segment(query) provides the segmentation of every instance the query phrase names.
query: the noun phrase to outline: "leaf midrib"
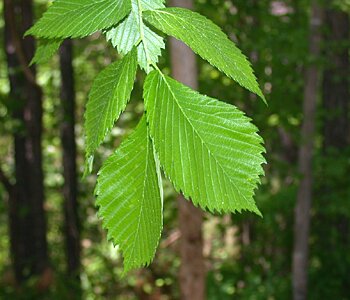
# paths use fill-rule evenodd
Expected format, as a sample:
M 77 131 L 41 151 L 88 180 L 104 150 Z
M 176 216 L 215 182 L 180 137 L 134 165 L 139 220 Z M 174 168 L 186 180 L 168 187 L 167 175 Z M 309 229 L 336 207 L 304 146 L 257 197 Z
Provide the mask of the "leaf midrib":
M 147 133 L 147 144 L 146 149 L 147 147 L 146 153 L 146 157 L 145 174 L 145 178 L 143 183 L 143 187 L 141 201 L 138 203 L 140 207 L 140 211 L 138 217 L 138 222 L 136 231 L 133 243 L 131 244 L 133 245 L 135 245 L 139 233 L 141 221 L 141 217 L 143 210 L 144 205 L 143 204 L 145 200 L 145 196 L 144 198 L 145 193 L 148 171 L 148 166 L 149 158 L 148 160 L 149 154 L 149 140 L 148 131 Z M 130 256 L 133 256 L 135 249 L 135 247 L 133 246 Z
M 143 44 L 146 56 L 147 63 L 149 66 L 152 62 L 150 58 L 149 51 L 147 45 L 146 39 L 145 38 L 144 29 L 145 25 L 143 21 L 143 8 L 141 0 L 137 0 L 138 4 L 139 11 L 138 16 L 139 20 L 139 24 L 140 38 Z

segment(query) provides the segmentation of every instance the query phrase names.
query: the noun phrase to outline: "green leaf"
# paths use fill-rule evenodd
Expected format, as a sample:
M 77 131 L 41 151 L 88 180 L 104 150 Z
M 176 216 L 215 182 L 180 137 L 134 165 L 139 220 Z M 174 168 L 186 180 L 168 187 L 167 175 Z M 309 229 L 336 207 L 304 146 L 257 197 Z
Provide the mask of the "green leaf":
M 149 10 L 151 10 L 163 8 L 166 6 L 164 4 L 165 0 L 141 0 L 141 4 L 144 11 Z
M 91 156 L 102 142 L 126 106 L 131 94 L 134 84 L 137 68 L 137 63 L 136 48 L 121 60 L 114 63 L 109 66 L 98 75 L 94 82 L 90 92 L 85 115 L 85 126 L 87 146 L 87 157 Z
M 141 37 L 140 36 L 139 28 L 138 24 L 137 17 L 133 11 L 121 24 L 114 28 L 113 28 L 106 32 L 106 39 L 112 43 L 113 47 L 117 48 L 118 52 L 122 54 L 126 54 L 131 51 L 132 48 L 137 44 Z
M 154 10 L 144 12 L 144 19 L 157 28 L 165 33 L 183 41 L 204 59 L 216 67 L 238 83 L 252 92 L 258 95 L 266 102 L 265 98 L 260 89 L 250 64 L 246 58 L 230 39 L 222 32 L 220 28 L 207 18 L 199 14 L 183 8 L 164 8 L 166 9 Z
M 144 33 L 143 42 L 139 45 L 138 50 L 138 60 L 140 67 L 146 71 L 147 73 L 154 69 L 150 66 L 153 64 L 157 64 L 161 54 L 161 50 L 165 48 L 164 40 L 161 37 L 146 26 L 144 26 Z
M 51 40 L 45 39 L 43 40 L 39 40 L 37 48 L 34 56 L 30 63 L 30 65 L 37 64 L 42 64 L 47 63 L 58 50 L 63 41 L 64 40 L 58 39 L 53 39 Z
M 152 144 L 147 131 L 146 119 L 144 116 L 137 128 L 112 156 L 106 161 L 99 173 L 97 188 L 97 204 L 99 207 L 99 215 L 103 220 L 103 227 L 108 230 L 108 238 L 112 240 L 115 244 L 119 245 L 124 257 L 124 272 L 143 266 L 150 264 L 154 256 L 161 235 L 162 227 L 162 217 L 163 201 L 160 172 L 159 167 Z
M 130 0 L 56 0 L 44 14 L 42 18 L 30 29 L 25 34 L 43 38 L 68 38 L 83 37 L 91 34 L 99 30 L 106 29 L 118 23 L 130 12 L 131 6 Z
M 144 95 L 150 132 L 163 169 L 178 191 L 182 191 L 186 198 L 190 198 L 195 205 L 199 205 L 203 208 L 207 208 L 211 211 L 228 212 L 247 210 L 260 214 L 253 199 L 255 189 L 260 181 L 259 177 L 264 172 L 262 166 L 265 160 L 262 154 L 264 150 L 262 138 L 257 134 L 257 129 L 244 114 L 235 107 L 200 94 L 170 78 L 154 70 L 148 76 L 145 83 Z
M 112 45 L 117 48 L 118 52 L 124 54 L 128 53 L 136 44 L 138 51 L 138 62 L 141 68 L 148 72 L 152 70 L 150 66 L 152 63 L 155 64 L 157 63 L 161 54 L 161 50 L 165 48 L 164 39 L 157 34 L 144 24 L 142 18 L 140 18 L 143 10 L 160 8 L 164 7 L 162 0 L 154 1 L 149 1 L 143 0 L 139 2 L 139 0 L 131 0 L 132 8 L 130 15 L 118 26 L 107 31 L 106 36 L 108 41 L 111 41 Z M 141 8 L 141 14 L 139 13 Z

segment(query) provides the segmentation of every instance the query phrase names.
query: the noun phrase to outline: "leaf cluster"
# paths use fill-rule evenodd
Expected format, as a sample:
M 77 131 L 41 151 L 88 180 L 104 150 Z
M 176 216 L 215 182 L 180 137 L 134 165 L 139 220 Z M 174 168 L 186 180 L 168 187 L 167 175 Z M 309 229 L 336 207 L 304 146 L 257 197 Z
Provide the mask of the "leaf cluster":
M 99 214 L 111 240 L 121 248 L 124 257 L 125 271 L 149 264 L 153 258 L 161 235 L 163 202 L 161 170 L 166 174 L 178 192 L 182 193 L 196 205 L 213 212 L 232 212 L 248 210 L 261 215 L 253 200 L 254 192 L 263 174 L 264 152 L 263 142 L 251 120 L 237 108 L 199 93 L 163 74 L 156 64 L 165 47 L 164 38 L 155 32 L 152 28 L 183 41 L 197 54 L 245 88 L 261 97 L 265 101 L 248 60 L 219 27 L 205 17 L 187 9 L 174 7 L 166 8 L 163 0 L 56 0 L 42 17 L 26 34 L 34 35 L 40 41 L 33 63 L 43 63 L 52 56 L 65 38 L 82 38 L 100 30 L 124 58 L 109 66 L 99 74 L 93 83 L 85 113 L 86 157 L 91 169 L 95 151 L 104 140 L 129 102 L 136 77 L 138 66 L 147 73 L 144 89 L 145 113 L 136 129 L 106 161 L 100 170 L 96 190 Z

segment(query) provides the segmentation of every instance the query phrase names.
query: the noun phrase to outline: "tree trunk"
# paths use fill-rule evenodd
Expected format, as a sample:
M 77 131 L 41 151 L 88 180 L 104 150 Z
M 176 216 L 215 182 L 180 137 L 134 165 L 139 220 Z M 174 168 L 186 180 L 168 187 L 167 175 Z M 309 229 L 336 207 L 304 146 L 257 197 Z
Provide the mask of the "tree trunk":
M 35 67 L 28 68 L 29 59 L 33 56 L 35 47 L 33 38 L 29 37 L 23 38 L 24 32 L 33 24 L 32 0 L 4 0 L 5 38 L 5 48 L 6 52 L 10 85 L 10 97 L 13 102 L 13 118 L 18 121 L 19 127 L 14 135 L 16 192 L 14 197 L 10 197 L 9 207 L 11 255 L 17 281 L 21 282 L 33 275 L 41 275 L 47 270 L 48 264 L 46 233 L 46 222 L 45 218 L 41 139 L 42 133 L 42 93 L 35 81 Z
M 72 60 L 72 40 L 66 40 L 62 45 L 60 49 L 61 90 L 61 105 L 62 109 L 61 130 L 61 141 L 63 153 L 63 165 L 64 185 L 63 189 L 64 201 L 64 230 L 67 265 L 67 274 L 73 279 L 74 285 L 78 291 L 80 286 L 80 226 L 78 209 L 77 190 L 77 179 L 76 156 L 77 154 L 75 136 L 75 98 L 74 75 Z
M 179 205 L 179 228 L 181 233 L 180 246 L 180 251 L 181 263 L 179 275 L 180 291 L 182 300 L 201 300 L 205 299 L 205 281 L 206 275 L 203 254 L 202 221 L 203 217 L 201 210 L 193 206 L 193 204 L 180 196 L 178 201 Z M 197 90 L 198 84 L 198 73 L 195 54 L 184 44 L 176 39 L 170 39 L 171 51 L 172 69 L 174 78 L 191 87 Z M 177 6 L 189 8 L 193 7 L 193 0 L 171 0 L 172 6 Z
M 344 148 L 348 145 L 349 131 L 349 114 L 350 88 L 349 89 L 350 77 L 349 46 L 346 43 L 350 41 L 350 27 L 349 16 L 347 13 L 330 9 L 326 9 L 325 20 L 328 31 L 326 35 L 327 47 L 326 57 L 329 64 L 324 71 L 323 88 L 323 104 L 325 113 L 324 134 L 324 149 L 334 148 L 339 150 Z
M 308 269 L 308 255 L 309 245 L 308 245 L 310 226 L 310 212 L 312 200 L 312 188 L 313 184 L 312 163 L 314 145 L 315 125 L 315 121 L 317 98 L 319 83 L 319 70 L 317 65 L 313 64 L 306 68 L 305 78 L 304 102 L 303 107 L 304 119 L 301 131 L 301 136 L 302 142 L 299 152 L 299 171 L 301 176 L 301 180 L 298 192 L 295 210 L 294 229 L 294 242 L 292 270 L 293 272 L 293 300 L 303 300 L 307 299 Z M 312 58 L 317 59 L 320 54 L 321 34 L 322 12 L 321 8 L 317 4 L 317 0 L 313 0 L 311 10 L 310 23 L 309 51 Z
M 350 62 L 349 57 L 350 25 L 349 14 L 331 8 L 335 1 L 329 1 L 329 7 L 325 12 L 325 21 L 327 30 L 325 35 L 326 45 L 326 61 L 329 63 L 324 70 L 323 85 L 323 104 L 324 114 L 323 132 L 324 136 L 323 147 L 323 152 L 325 159 L 325 167 L 328 162 L 336 160 L 342 161 L 348 157 L 347 154 L 350 143 L 349 109 L 350 99 Z M 345 211 L 339 211 L 322 215 L 318 215 L 319 221 L 327 230 L 322 231 L 328 235 L 322 239 L 323 247 L 336 247 L 342 251 L 349 249 L 350 243 L 350 221 Z M 339 178 L 339 176 L 328 172 L 322 185 L 321 195 L 331 195 L 339 199 L 338 203 L 345 200 L 342 197 L 344 189 L 346 190 L 348 182 L 347 178 Z M 323 206 L 327 208 L 338 204 L 323 197 L 324 202 Z M 342 286 L 346 287 L 346 280 L 342 280 Z M 337 235 L 331 234 L 335 230 Z

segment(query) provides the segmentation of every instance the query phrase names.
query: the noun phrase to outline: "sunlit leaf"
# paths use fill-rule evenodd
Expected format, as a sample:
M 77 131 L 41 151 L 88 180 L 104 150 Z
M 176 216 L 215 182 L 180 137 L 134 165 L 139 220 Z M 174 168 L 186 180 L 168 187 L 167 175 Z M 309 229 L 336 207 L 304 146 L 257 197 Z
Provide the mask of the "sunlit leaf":
M 194 204 L 211 211 L 228 212 L 247 210 L 260 214 L 253 199 L 254 191 L 260 181 L 260 177 L 263 173 L 262 165 L 265 161 L 263 156 L 264 148 L 262 144 L 263 140 L 257 133 L 257 129 L 243 113 L 235 107 L 200 94 L 170 78 L 161 74 L 157 71 L 154 71 L 147 76 L 144 95 L 151 135 L 163 169 L 178 191 L 182 191 L 184 195 L 192 200 Z
M 99 173 L 98 182 L 96 190 L 97 198 L 97 204 L 99 207 L 99 215 L 103 221 L 103 227 L 108 230 L 108 238 L 121 248 L 124 259 L 124 272 L 150 264 L 153 258 L 160 239 L 162 228 L 162 218 L 163 200 L 159 166 L 156 158 L 151 140 L 148 135 L 146 121 L 144 117 L 134 132 L 121 145 L 118 149 L 104 164 Z

